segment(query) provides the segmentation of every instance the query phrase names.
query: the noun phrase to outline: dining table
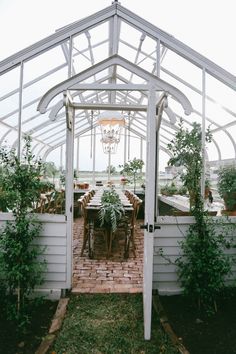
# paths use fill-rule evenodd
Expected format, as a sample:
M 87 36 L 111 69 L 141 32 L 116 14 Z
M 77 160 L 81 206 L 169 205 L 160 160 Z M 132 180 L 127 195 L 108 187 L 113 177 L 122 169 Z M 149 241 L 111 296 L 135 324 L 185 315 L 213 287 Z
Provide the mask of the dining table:
M 101 199 L 103 194 L 104 189 L 102 188 L 98 190 L 87 204 L 86 206 L 88 227 L 88 240 L 89 258 L 94 258 L 94 248 L 95 232 L 100 231 L 105 237 L 107 259 L 111 255 L 112 241 L 114 234 L 109 226 L 101 226 L 101 223 L 99 221 L 99 210 L 101 209 L 102 203 Z M 130 235 L 131 236 L 130 228 L 130 224 L 132 221 L 132 213 L 134 209 L 128 198 L 126 196 L 121 190 L 116 190 L 117 193 L 124 208 L 125 214 L 125 218 L 122 219 L 122 229 L 125 233 L 124 254 L 124 258 L 129 258 Z M 119 234 L 119 230 L 120 226 L 119 223 L 116 234 L 120 235 Z

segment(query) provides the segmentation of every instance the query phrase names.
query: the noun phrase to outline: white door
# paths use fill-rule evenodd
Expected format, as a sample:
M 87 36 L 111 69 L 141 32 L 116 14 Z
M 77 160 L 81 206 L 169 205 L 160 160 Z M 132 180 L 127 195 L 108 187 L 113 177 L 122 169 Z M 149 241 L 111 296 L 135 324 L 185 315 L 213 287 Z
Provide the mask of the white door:
M 145 228 L 144 235 L 144 260 L 143 283 L 143 293 L 144 315 L 144 339 L 149 340 L 151 336 L 151 324 L 152 302 L 152 288 L 153 266 L 153 243 L 155 224 L 155 203 L 156 197 L 155 193 L 156 185 L 156 180 L 155 176 L 156 172 L 156 92 L 152 87 L 149 91 L 149 98 L 147 116 L 148 123 L 147 136 L 147 145 L 146 168 L 145 208 L 145 219 L 144 224 Z

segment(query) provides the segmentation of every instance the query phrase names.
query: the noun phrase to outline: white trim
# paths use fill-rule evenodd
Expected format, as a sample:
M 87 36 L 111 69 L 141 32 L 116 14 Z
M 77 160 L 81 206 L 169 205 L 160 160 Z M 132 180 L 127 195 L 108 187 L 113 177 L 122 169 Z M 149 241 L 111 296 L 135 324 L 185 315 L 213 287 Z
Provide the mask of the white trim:
M 155 176 L 156 132 L 156 93 L 153 87 L 149 92 L 149 97 L 148 112 L 147 116 L 148 122 L 147 151 L 146 184 L 145 197 L 148 202 L 149 203 L 145 203 L 145 225 L 154 225 L 154 215 L 155 197 L 154 193 L 155 187 Z M 143 280 L 144 325 L 144 339 L 149 340 L 151 336 L 151 324 L 152 302 L 152 287 L 153 265 L 153 240 L 154 232 L 150 232 L 147 230 L 145 230 L 144 235 L 144 257 Z
M 72 285 L 72 277 L 73 271 L 72 273 L 73 255 L 72 248 L 73 226 L 73 187 L 72 189 L 73 183 L 73 173 L 74 151 L 74 110 L 71 106 L 70 108 L 69 101 L 65 108 L 72 110 L 72 114 L 73 118 L 70 130 L 67 126 L 66 133 L 66 217 L 67 223 L 66 227 L 67 233 L 67 249 L 66 253 L 67 259 L 67 278 L 66 280 L 67 284 L 67 288 L 70 289 Z
M 41 113 L 45 113 L 49 104 L 54 97 L 64 91 L 69 90 L 145 90 L 149 90 L 149 84 L 152 84 L 156 91 L 165 91 L 176 99 L 183 107 L 185 114 L 189 115 L 193 110 L 192 106 L 189 100 L 182 92 L 172 85 L 139 67 L 125 59 L 117 55 L 114 55 L 109 58 L 104 60 L 90 68 L 85 70 L 81 73 L 74 76 L 56 85 L 50 89 L 44 94 L 39 103 L 37 109 Z M 78 84 L 82 81 L 111 66 L 112 65 L 119 65 L 141 77 L 150 83 L 147 85 L 123 84 Z

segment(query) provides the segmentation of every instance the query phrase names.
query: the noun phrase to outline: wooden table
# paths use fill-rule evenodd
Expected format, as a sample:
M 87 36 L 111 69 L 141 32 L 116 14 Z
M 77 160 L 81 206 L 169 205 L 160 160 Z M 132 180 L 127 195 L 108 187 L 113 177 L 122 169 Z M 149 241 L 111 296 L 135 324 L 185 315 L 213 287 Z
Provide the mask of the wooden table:
M 108 227 L 102 226 L 99 225 L 98 214 L 101 207 L 101 193 L 96 193 L 90 202 L 86 207 L 88 224 L 89 224 L 88 237 L 89 257 L 92 258 L 94 257 L 94 248 L 95 232 L 101 231 L 105 237 L 106 243 L 106 249 L 107 257 L 109 257 L 111 253 L 111 248 L 112 244 L 113 234 L 112 230 Z M 125 213 L 125 217 L 122 221 L 122 231 L 125 232 L 125 241 L 124 254 L 124 258 L 128 258 L 129 254 L 130 238 L 131 234 L 130 229 L 132 217 L 133 208 L 129 201 L 123 193 L 121 200 L 124 207 Z M 117 232 L 119 232 L 119 224 L 118 226 Z

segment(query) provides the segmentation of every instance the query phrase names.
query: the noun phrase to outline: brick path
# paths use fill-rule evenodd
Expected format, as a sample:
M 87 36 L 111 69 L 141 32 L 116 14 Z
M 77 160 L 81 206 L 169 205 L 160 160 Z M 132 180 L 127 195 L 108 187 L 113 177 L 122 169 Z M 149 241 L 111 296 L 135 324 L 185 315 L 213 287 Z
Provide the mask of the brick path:
M 131 247 L 130 252 L 130 257 L 126 260 L 123 259 L 123 240 L 121 239 L 113 241 L 112 248 L 112 256 L 108 259 L 106 259 L 105 251 L 105 244 L 103 238 L 98 236 L 95 239 L 95 254 L 94 259 L 89 259 L 87 249 L 85 249 L 83 257 L 80 257 L 80 253 L 82 244 L 82 238 L 83 218 L 77 218 L 74 222 L 73 262 L 73 280 L 72 293 L 117 293 L 121 292 L 130 293 L 142 292 L 143 284 L 143 231 L 139 229 L 139 224 L 143 222 L 142 220 L 138 221 L 136 229 L 135 239 L 136 241 L 136 257 L 135 259 Z

